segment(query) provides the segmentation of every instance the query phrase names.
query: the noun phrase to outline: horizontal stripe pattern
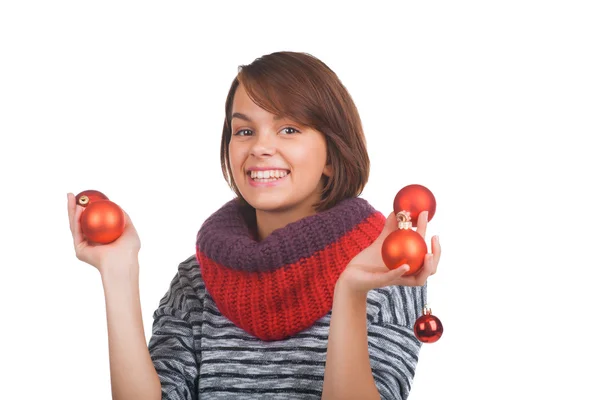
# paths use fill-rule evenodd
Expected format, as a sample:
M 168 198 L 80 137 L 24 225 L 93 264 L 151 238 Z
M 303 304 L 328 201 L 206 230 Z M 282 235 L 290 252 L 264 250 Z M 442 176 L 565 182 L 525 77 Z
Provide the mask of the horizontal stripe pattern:
M 177 272 L 153 316 L 152 336 L 148 345 L 150 354 L 161 381 L 163 399 L 175 400 L 218 399 L 321 399 L 331 311 L 309 328 L 287 339 L 279 341 L 263 341 L 245 332 L 221 314 L 212 298 L 206 291 L 197 260 L 194 254 L 180 264 Z M 383 400 L 406 399 L 413 381 L 421 345 L 412 332 L 412 327 L 425 302 L 426 287 L 394 287 L 370 290 L 367 305 L 369 350 L 374 379 Z

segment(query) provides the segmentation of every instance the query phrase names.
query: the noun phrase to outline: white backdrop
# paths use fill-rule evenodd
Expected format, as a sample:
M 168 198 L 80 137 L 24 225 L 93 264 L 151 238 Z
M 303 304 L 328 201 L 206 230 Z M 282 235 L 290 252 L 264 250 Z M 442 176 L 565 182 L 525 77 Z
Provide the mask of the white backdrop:
M 233 195 L 220 174 L 219 149 L 226 93 L 238 67 L 268 53 L 282 50 L 303 51 L 319 57 L 336 72 L 355 100 L 363 121 L 372 163 L 371 178 L 362 196 L 387 215 L 397 190 L 410 183 L 422 183 L 435 193 L 438 209 L 428 228 L 428 238 L 439 233 L 443 252 L 437 274 L 429 279 L 429 305 L 445 326 L 441 341 L 423 346 L 410 400 L 445 398 L 459 399 L 598 398 L 598 300 L 598 147 L 596 138 L 600 132 L 600 13 L 595 1 L 478 1 L 376 2 L 254 2 L 159 2 L 7 1 L 0 4 L 0 218 L 1 398 L 110 399 L 110 381 L 104 296 L 98 271 L 75 258 L 67 217 L 66 192 L 100 189 L 130 214 L 141 238 L 141 299 L 146 337 L 151 338 L 152 315 L 181 262 L 194 253 L 195 236 L 202 222 Z

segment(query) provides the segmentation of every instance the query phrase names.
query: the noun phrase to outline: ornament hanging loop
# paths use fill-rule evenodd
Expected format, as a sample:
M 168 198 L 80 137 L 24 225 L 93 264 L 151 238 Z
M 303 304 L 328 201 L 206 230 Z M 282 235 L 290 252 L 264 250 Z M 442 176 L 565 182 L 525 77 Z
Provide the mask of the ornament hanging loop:
M 79 199 L 79 204 L 83 206 L 84 206 L 88 204 L 90 200 L 88 196 L 84 195 L 81 195 Z
M 396 219 L 398 223 L 398 229 L 410 229 L 412 228 L 412 224 L 409 211 L 403 211 L 405 210 L 398 212 L 396 215 Z

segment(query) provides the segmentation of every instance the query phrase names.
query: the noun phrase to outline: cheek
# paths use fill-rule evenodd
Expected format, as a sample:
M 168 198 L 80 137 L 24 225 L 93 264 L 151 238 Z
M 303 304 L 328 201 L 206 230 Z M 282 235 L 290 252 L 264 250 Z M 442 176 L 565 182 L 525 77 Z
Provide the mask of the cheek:
M 234 173 L 236 173 L 244 159 L 242 149 L 239 148 L 239 146 L 230 145 L 229 148 L 229 161 Z
M 243 154 L 237 149 L 230 147 L 229 152 L 229 163 L 235 184 L 239 186 L 244 178 L 243 173 L 241 172 L 244 161 Z
M 327 158 L 326 149 L 318 144 L 314 144 L 310 146 L 298 146 L 292 153 L 288 153 L 291 159 L 290 160 L 295 166 L 305 172 L 304 176 L 309 177 L 311 180 L 316 179 L 320 179 Z

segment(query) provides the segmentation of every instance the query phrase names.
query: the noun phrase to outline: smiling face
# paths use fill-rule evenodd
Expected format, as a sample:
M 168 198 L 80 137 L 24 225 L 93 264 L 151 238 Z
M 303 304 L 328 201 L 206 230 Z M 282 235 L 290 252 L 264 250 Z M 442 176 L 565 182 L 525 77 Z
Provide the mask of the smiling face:
M 281 118 L 261 108 L 252 101 L 241 84 L 236 91 L 233 102 L 231 125 L 232 129 L 229 147 L 229 160 L 234 181 L 239 191 L 246 201 L 259 212 L 291 212 L 301 215 L 313 214 L 313 204 L 319 201 L 323 184 L 323 174 L 331 177 L 331 167 L 326 165 L 327 149 L 325 137 L 320 132 L 301 125 L 291 119 Z

